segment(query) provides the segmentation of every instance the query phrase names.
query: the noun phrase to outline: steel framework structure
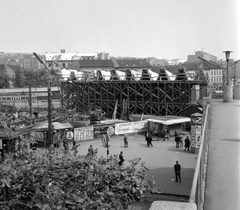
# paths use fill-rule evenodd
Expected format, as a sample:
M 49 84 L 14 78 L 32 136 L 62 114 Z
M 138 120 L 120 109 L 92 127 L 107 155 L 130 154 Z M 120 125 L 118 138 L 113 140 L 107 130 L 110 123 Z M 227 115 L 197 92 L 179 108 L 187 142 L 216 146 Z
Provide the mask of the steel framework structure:
M 62 97 L 63 104 L 63 108 L 68 110 L 70 109 L 74 109 L 78 112 L 86 112 L 91 109 L 100 108 L 107 113 L 107 117 L 111 117 L 114 112 L 116 102 L 117 104 L 117 110 L 116 115 L 119 119 L 124 108 L 124 101 L 127 101 L 126 105 L 128 113 L 135 114 L 140 114 L 161 116 L 166 115 L 175 115 L 180 111 L 186 107 L 191 100 L 191 89 L 193 85 L 200 85 L 200 87 L 207 85 L 203 82 L 199 81 L 189 81 L 181 80 L 179 81 L 88 81 L 66 81 L 61 83 L 63 99 Z

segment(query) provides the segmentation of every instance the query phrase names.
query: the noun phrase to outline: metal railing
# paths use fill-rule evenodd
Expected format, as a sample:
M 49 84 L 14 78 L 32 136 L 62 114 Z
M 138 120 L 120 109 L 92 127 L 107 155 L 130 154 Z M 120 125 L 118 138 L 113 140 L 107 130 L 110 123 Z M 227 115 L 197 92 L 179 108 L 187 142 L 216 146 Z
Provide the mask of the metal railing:
M 189 202 L 191 203 L 195 203 L 197 206 L 197 210 L 203 209 L 204 200 L 205 194 L 206 174 L 207 163 L 208 151 L 208 144 L 211 120 L 211 104 L 208 103 L 205 108 L 204 112 L 202 128 L 201 143 L 198 154 L 197 161 L 195 169 L 190 196 Z M 209 94 L 210 99 L 212 96 L 212 94 Z

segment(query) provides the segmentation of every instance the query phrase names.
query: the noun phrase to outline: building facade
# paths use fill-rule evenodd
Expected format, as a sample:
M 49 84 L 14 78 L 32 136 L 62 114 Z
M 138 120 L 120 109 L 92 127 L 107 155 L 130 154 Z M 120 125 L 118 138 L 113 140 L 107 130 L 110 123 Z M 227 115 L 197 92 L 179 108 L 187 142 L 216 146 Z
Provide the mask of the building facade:
M 94 60 L 98 58 L 98 53 L 78 53 L 80 52 L 72 53 L 65 53 L 65 50 L 61 50 L 61 53 L 47 53 L 45 54 L 46 64 L 48 68 L 52 68 L 55 70 L 60 70 L 65 68 L 69 68 L 70 65 L 71 67 L 72 62 L 78 60 Z
M 201 51 L 197 51 L 196 50 L 195 55 L 188 55 L 188 57 L 187 61 L 190 62 L 201 62 L 201 60 L 197 57 L 200 57 L 208 61 L 212 61 L 217 62 L 217 59 L 219 59 L 215 56 L 211 54 Z
M 27 70 L 35 69 L 39 69 L 41 66 L 41 65 L 37 59 L 32 55 L 28 54 L 30 55 L 24 55 L 23 58 L 23 68 Z

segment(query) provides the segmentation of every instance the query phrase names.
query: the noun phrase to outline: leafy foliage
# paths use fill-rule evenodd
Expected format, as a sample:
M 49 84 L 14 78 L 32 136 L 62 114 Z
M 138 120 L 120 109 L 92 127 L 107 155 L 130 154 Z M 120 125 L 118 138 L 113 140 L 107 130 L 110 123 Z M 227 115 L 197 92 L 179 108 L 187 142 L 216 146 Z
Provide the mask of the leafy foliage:
M 22 72 L 20 68 L 18 68 L 15 73 L 15 77 L 14 86 L 20 88 L 24 87 L 25 83 L 24 85 L 24 77 L 23 70 Z
M 2 74 L 1 72 L 0 81 L 0 88 L 9 88 L 10 87 L 10 83 L 9 80 L 10 82 L 10 78 L 8 74 L 4 73 Z
M 120 210 L 125 208 L 134 201 L 140 200 L 143 193 L 149 194 L 151 190 L 149 183 L 144 183 L 145 173 L 147 169 L 139 158 L 129 161 L 129 165 L 125 167 L 119 167 L 117 155 L 113 156 L 108 160 L 101 157 L 98 159 L 90 155 L 78 155 L 76 149 L 72 152 L 63 153 L 60 149 L 56 150 L 52 148 L 48 150 L 43 149 L 34 151 L 29 151 L 28 146 L 31 140 L 25 138 L 19 146 L 19 151 L 14 154 L 10 154 L 0 166 L 0 209 L 15 209 L 19 210 L 23 209 L 28 210 L 32 209 L 37 210 L 41 209 L 48 210 L 72 210 L 77 209 L 82 210 L 93 209 L 118 209 Z

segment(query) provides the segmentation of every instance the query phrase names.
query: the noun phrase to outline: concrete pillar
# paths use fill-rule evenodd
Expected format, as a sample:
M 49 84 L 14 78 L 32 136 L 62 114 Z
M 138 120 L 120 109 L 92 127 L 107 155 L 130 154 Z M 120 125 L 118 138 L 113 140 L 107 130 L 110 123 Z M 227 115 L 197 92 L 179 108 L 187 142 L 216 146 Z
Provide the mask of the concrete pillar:
M 213 88 L 208 86 L 206 86 L 202 88 L 202 97 L 208 97 L 211 92 L 213 92 Z
M 232 84 L 228 84 L 230 85 L 225 85 L 223 88 L 223 101 L 225 102 L 229 102 L 233 100 L 233 89 Z
M 154 201 L 151 205 L 150 210 L 197 210 L 197 207 L 195 203 L 178 202 L 172 201 Z
M 234 96 L 233 97 L 234 99 L 238 99 L 239 101 L 240 97 L 240 84 L 236 84 L 235 86 L 234 84 Z
M 191 89 L 191 102 L 196 101 L 199 99 L 200 91 L 199 93 L 200 89 L 199 85 L 193 85 Z

